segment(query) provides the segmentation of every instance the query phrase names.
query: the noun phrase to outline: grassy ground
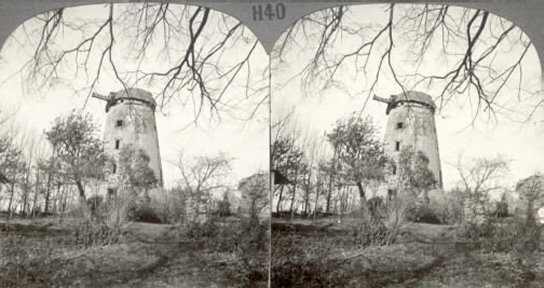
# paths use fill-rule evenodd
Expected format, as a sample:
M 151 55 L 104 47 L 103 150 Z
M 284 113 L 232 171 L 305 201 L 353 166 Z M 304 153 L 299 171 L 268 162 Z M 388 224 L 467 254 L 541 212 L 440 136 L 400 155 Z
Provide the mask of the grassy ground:
M 193 238 L 189 238 L 183 229 L 172 225 L 132 223 L 123 229 L 118 243 L 104 246 L 94 246 L 86 248 L 77 247 L 74 232 L 79 223 L 76 219 L 61 220 L 50 219 L 0 221 L 0 271 L 0 287 L 245 287 L 266 287 L 266 280 L 255 277 L 250 280 L 253 271 L 247 271 L 247 259 L 241 259 L 240 254 L 234 251 L 218 252 L 211 251 Z M 264 250 L 262 254 L 253 255 L 252 261 L 265 261 L 266 254 Z
M 533 253 L 526 254 L 499 247 L 490 247 L 469 241 L 459 236 L 454 226 L 409 223 L 402 228 L 397 241 L 383 246 L 374 245 L 362 246 L 353 232 L 353 226 L 358 224 L 356 219 L 345 219 L 339 223 L 336 219 L 298 220 L 273 219 L 272 226 L 272 287 L 387 287 L 391 288 L 410 287 L 544 287 L 544 253 L 539 250 Z
M 301 220 L 290 221 L 275 219 L 272 226 L 272 287 L 387 287 L 391 288 L 410 287 L 544 287 L 544 253 L 539 250 L 531 254 L 525 254 L 509 249 L 490 249 L 467 241 L 459 236 L 454 226 L 410 223 L 401 228 L 399 239 L 387 245 L 363 245 L 353 229 L 360 223 L 355 219 L 345 219 L 338 223 L 337 219 Z M 0 287 L 266 287 L 266 268 L 269 254 L 265 251 L 243 258 L 242 247 L 213 249 L 189 236 L 187 230 L 171 225 L 132 223 L 123 230 L 118 243 L 104 246 L 94 246 L 84 249 L 76 245 L 74 231 L 81 223 L 75 219 L 62 220 L 48 218 L 31 221 L 18 219 L 0 223 Z M 238 239 L 229 236 L 230 231 L 226 230 L 212 243 L 219 244 Z

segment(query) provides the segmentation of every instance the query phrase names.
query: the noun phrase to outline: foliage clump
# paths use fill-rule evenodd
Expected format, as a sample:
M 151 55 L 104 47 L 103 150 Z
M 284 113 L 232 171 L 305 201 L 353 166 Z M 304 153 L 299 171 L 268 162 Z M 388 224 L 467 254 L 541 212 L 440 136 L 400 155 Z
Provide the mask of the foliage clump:
M 442 220 L 438 217 L 437 213 L 428 205 L 420 205 L 411 207 L 407 211 L 406 216 L 406 220 L 412 222 L 422 223 L 435 224 L 443 224 Z
M 77 247 L 84 248 L 88 248 L 94 246 L 101 246 L 114 244 L 119 242 L 120 238 L 120 230 L 116 228 L 110 227 L 103 221 L 99 219 L 93 219 L 85 222 L 81 225 L 77 227 L 74 233 L 74 240 Z
M 149 223 L 163 223 L 163 221 L 160 216 L 156 213 L 154 209 L 145 205 L 139 205 L 131 208 L 128 212 L 128 220 L 131 221 Z
M 371 246 L 382 246 L 391 244 L 395 243 L 396 239 L 396 232 L 386 226 L 382 221 L 376 220 L 371 220 L 373 221 L 363 223 L 362 225 L 353 226 L 351 231 L 351 235 L 355 246 L 365 248 Z

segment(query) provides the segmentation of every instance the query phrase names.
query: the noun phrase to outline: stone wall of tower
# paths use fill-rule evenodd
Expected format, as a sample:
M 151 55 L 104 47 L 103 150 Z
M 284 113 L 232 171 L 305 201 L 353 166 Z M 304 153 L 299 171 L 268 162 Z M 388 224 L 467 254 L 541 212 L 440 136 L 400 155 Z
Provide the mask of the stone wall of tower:
M 414 150 L 423 152 L 429 158 L 429 168 L 433 173 L 441 188 L 442 184 L 442 175 L 439 154 L 438 142 L 433 111 L 429 107 L 413 102 L 403 102 L 391 110 L 388 119 L 384 139 L 384 150 L 386 154 L 397 160 L 402 150 L 410 145 Z M 389 182 L 394 181 L 394 175 L 388 177 Z
M 137 100 L 123 99 L 116 104 L 109 108 L 104 136 L 104 142 L 105 152 L 117 161 L 119 158 L 119 153 L 123 147 L 130 145 L 135 149 L 143 149 L 150 159 L 149 166 L 155 173 L 162 187 L 163 179 L 162 170 L 157 130 L 154 110 L 149 105 Z M 115 175 L 112 174 L 108 182 L 109 188 L 115 188 Z

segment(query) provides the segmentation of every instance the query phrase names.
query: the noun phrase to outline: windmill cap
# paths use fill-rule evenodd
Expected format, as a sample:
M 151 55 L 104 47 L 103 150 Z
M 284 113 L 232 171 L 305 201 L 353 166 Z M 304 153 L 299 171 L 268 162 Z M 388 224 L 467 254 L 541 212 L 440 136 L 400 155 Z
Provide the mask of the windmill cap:
M 114 102 L 116 102 L 116 100 L 124 99 L 128 99 L 137 100 L 144 102 L 149 105 L 150 105 L 154 110 L 157 105 L 156 101 L 153 97 L 151 93 L 142 89 L 136 88 L 127 88 L 129 89 L 124 89 L 116 92 L 112 92 L 110 95 L 110 100 Z
M 415 91 L 406 91 L 408 92 L 398 94 L 396 95 L 392 95 L 393 99 L 398 103 L 405 102 L 415 102 L 420 104 L 427 105 L 431 107 L 433 111 L 436 110 L 436 105 L 431 96 L 427 94 L 421 92 Z

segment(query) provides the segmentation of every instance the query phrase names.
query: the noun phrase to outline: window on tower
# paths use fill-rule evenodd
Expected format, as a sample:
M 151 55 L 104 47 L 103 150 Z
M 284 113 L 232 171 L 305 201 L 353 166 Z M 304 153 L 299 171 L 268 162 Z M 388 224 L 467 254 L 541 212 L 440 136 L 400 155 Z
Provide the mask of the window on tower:
M 396 191 L 393 189 L 388 189 L 388 200 L 393 200 L 396 196 Z
M 112 173 L 115 174 L 117 170 L 117 166 L 116 163 L 113 163 L 112 168 Z
M 393 164 L 392 167 L 392 174 L 395 175 L 396 175 L 397 171 L 397 168 L 395 164 Z
M 115 197 L 116 196 L 115 189 L 111 188 L 108 188 L 107 191 L 107 197 L 109 200 L 113 200 Z
M 396 125 L 397 129 L 402 129 L 403 127 L 403 122 L 398 122 Z
M 115 149 L 119 149 L 120 145 L 120 141 L 121 140 L 117 139 L 115 141 Z
M 116 127 L 122 127 L 123 125 L 123 120 L 117 120 L 116 123 Z
M 400 141 L 396 141 L 395 144 L 395 151 L 400 151 Z

